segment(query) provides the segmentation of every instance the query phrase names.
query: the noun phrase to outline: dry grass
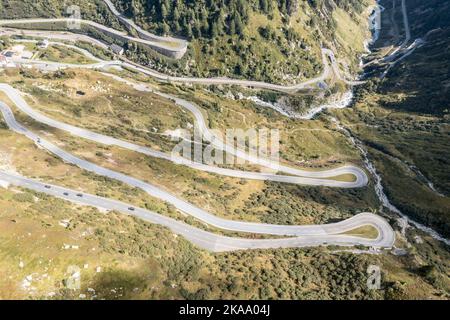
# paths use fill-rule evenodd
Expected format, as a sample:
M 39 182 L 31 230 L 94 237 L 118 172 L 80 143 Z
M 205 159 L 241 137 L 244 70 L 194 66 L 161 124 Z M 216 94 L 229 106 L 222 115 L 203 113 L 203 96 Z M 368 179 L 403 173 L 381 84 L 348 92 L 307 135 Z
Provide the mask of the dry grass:
M 344 233 L 343 234 L 361 237 L 371 239 L 375 239 L 377 238 L 379 234 L 377 230 L 377 229 L 372 226 L 364 226 L 349 231 Z

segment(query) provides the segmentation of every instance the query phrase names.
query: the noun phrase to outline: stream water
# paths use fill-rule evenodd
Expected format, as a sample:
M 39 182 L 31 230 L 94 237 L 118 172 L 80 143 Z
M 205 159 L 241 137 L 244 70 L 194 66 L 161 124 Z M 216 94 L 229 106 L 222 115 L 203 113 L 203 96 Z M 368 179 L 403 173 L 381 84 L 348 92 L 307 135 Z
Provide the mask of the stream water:
M 396 207 L 390 202 L 387 196 L 384 191 L 382 184 L 382 179 L 371 160 L 369 158 L 368 153 L 365 148 L 363 143 L 360 140 L 353 136 L 349 130 L 341 125 L 338 120 L 332 117 L 331 119 L 342 132 L 344 132 L 354 146 L 360 151 L 363 156 L 364 164 L 369 173 L 374 177 L 375 181 L 374 185 L 377 196 L 383 207 L 387 208 L 389 211 L 393 212 L 399 216 L 398 222 L 402 228 L 402 234 L 405 235 L 406 229 L 411 225 L 422 231 L 426 233 L 435 239 L 443 242 L 447 245 L 450 245 L 450 240 L 443 237 L 437 232 L 434 230 L 413 220 L 403 213 Z
M 375 179 L 375 190 L 381 205 L 399 216 L 398 222 L 402 228 L 402 234 L 405 235 L 406 229 L 411 225 L 426 233 L 435 239 L 443 242 L 447 245 L 450 245 L 450 240 L 443 237 L 437 232 L 431 228 L 421 224 L 413 220 L 403 213 L 389 201 L 382 185 L 382 178 L 378 173 L 374 164 L 370 160 L 367 152 L 362 141 L 354 137 L 350 131 L 342 126 L 336 118 L 331 118 L 338 128 L 348 136 L 352 144 L 357 148 L 358 148 L 363 156 L 365 167 Z M 379 4 L 379 0 L 377 0 L 377 5 L 369 19 L 369 23 L 371 27 L 372 35 L 372 39 L 366 41 L 366 48 L 369 55 L 371 52 L 370 45 L 373 45 L 379 38 L 381 30 L 381 13 L 386 9 Z M 442 196 L 434 187 L 432 183 L 414 166 L 407 166 L 424 179 L 428 185 L 433 191 Z M 364 57 L 361 57 L 361 66 Z
M 353 90 L 348 90 L 338 98 L 331 100 L 325 104 L 310 108 L 305 114 L 301 114 L 297 112 L 288 110 L 288 108 L 277 102 L 275 103 L 266 102 L 255 96 L 252 96 L 245 98 L 252 101 L 258 105 L 276 110 L 276 111 L 285 116 L 296 119 L 309 120 L 313 119 L 315 115 L 316 115 L 327 109 L 340 109 L 348 107 L 351 103 L 353 99 Z
M 353 136 L 350 130 L 341 125 L 337 119 L 332 117 L 331 119 L 342 132 L 348 137 L 351 142 L 361 153 L 363 157 L 365 167 L 373 177 L 375 182 L 374 186 L 376 194 L 383 207 L 394 213 L 398 216 L 398 222 L 401 227 L 404 236 L 408 227 L 413 226 L 429 235 L 433 238 L 450 246 L 450 240 L 443 237 L 436 231 L 411 219 L 390 202 L 386 194 L 382 185 L 382 178 L 378 173 L 374 164 L 370 159 L 367 151 L 362 141 Z M 352 104 L 353 96 L 353 89 L 343 94 L 341 99 L 334 101 L 312 108 L 305 114 L 299 114 L 295 112 L 289 111 L 282 105 L 278 103 L 272 103 L 266 102 L 256 97 L 246 97 L 259 105 L 271 108 L 283 115 L 291 118 L 302 119 L 306 120 L 311 119 L 317 114 L 327 109 L 339 108 L 345 108 Z M 370 46 L 374 44 L 379 38 L 381 30 L 381 13 L 385 10 L 378 2 L 369 18 L 369 22 L 372 33 L 372 37 L 365 41 L 365 45 L 367 53 L 361 56 L 361 67 L 363 60 L 366 55 L 371 53 Z M 430 188 L 438 194 L 432 183 L 425 177 L 425 176 L 421 175 Z M 408 167 L 420 176 L 421 172 L 410 166 Z

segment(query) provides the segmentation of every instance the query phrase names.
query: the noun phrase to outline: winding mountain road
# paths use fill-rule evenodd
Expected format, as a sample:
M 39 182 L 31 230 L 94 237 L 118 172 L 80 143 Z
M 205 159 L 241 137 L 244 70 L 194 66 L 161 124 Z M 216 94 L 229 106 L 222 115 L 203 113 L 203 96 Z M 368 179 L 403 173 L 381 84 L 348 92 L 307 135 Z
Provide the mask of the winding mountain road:
M 68 32 L 56 31 L 37 30 L 19 29 L 3 27 L 0 27 L 0 36 L 6 36 L 10 37 L 15 36 L 19 37 L 21 36 L 25 36 L 43 39 L 56 40 L 69 41 L 73 43 L 80 41 L 87 42 L 95 46 L 97 46 L 103 49 L 108 49 L 108 47 L 105 43 L 87 35 L 80 34 Z
M 347 246 L 362 245 L 383 248 L 392 248 L 396 236 L 389 224 L 381 217 L 368 213 L 363 213 L 339 223 L 323 225 L 306 225 L 300 226 L 257 223 L 230 220 L 218 217 L 167 192 L 156 186 L 118 172 L 102 167 L 73 155 L 35 134 L 18 123 L 8 105 L 0 102 L 0 110 L 10 129 L 31 139 L 39 146 L 69 163 L 91 172 L 120 181 L 131 186 L 139 188 L 154 197 L 172 204 L 181 211 L 212 226 L 228 231 L 281 236 L 290 236 L 290 238 L 270 239 L 253 239 L 226 237 L 201 230 L 179 221 L 125 203 L 43 183 L 14 174 L 0 171 L 0 182 L 14 185 L 45 193 L 74 202 L 129 214 L 153 223 L 164 225 L 202 248 L 215 252 L 237 250 L 263 248 L 298 247 L 325 245 L 340 245 Z M 117 80 L 125 82 L 139 90 L 151 92 L 171 100 L 188 111 L 194 116 L 196 125 L 207 141 L 217 148 L 253 163 L 288 175 L 282 175 L 226 169 L 188 161 L 180 157 L 175 159 L 170 155 L 125 141 L 103 135 L 54 120 L 32 109 L 21 96 L 20 92 L 5 84 L 0 84 L 0 88 L 19 109 L 38 122 L 66 131 L 75 136 L 108 145 L 114 145 L 151 156 L 171 161 L 200 170 L 227 176 L 250 179 L 347 188 L 364 187 L 368 182 L 367 174 L 362 170 L 351 165 L 335 169 L 314 172 L 302 170 L 283 165 L 270 159 L 257 157 L 239 149 L 231 148 L 209 129 L 199 107 L 185 100 L 155 91 L 143 85 L 110 75 Z M 309 89 L 329 78 L 333 72 L 340 79 L 350 85 L 357 85 L 363 82 L 342 80 L 333 51 L 324 48 L 321 53 L 324 67 L 322 74 L 317 77 L 295 85 L 285 86 L 262 82 L 222 78 L 208 78 L 174 77 L 162 74 L 143 66 L 135 64 L 130 61 L 102 61 L 96 58 L 96 64 L 80 65 L 30 60 L 18 60 L 24 64 L 51 65 L 59 67 L 101 69 L 112 66 L 126 67 L 138 71 L 162 81 L 209 85 L 213 84 L 236 85 L 287 92 Z M 141 39 L 135 38 L 118 31 L 91 21 L 74 20 L 123 39 L 143 43 L 155 48 L 184 54 L 188 43 L 178 39 L 159 37 L 145 31 L 121 14 L 109 0 L 103 0 L 120 21 L 136 31 Z M 369 224 L 378 230 L 378 239 L 369 239 L 341 234 Z M 75 19 L 36 19 L 0 20 L 0 26 L 27 23 L 67 22 Z M 350 173 L 357 179 L 353 182 L 338 181 L 331 178 Z M 73 39 L 64 32 L 66 39 Z
M 151 41 L 156 42 L 168 43 L 175 44 L 180 48 L 187 48 L 187 41 L 182 39 L 171 37 L 166 36 L 162 37 L 149 32 L 141 28 L 141 27 L 134 23 L 134 21 L 126 17 L 121 13 L 117 9 L 113 3 L 109 0 L 103 0 L 110 10 L 118 19 L 120 21 L 127 26 L 128 29 L 133 30 L 137 33 L 140 38 Z M 180 50 L 180 59 L 186 51 L 185 49 L 182 55 Z
M 142 44 L 170 57 L 179 59 L 187 52 L 187 43 L 177 42 L 170 42 L 168 39 L 166 42 L 154 41 L 132 37 L 125 33 L 103 25 L 94 21 L 70 18 L 31 18 L 29 19 L 0 20 L 0 26 L 9 26 L 31 24 L 44 24 L 67 23 L 71 24 L 76 23 L 89 26 L 105 33 L 111 36 L 122 40 L 123 41 L 128 41 Z
M 17 122 L 9 106 L 0 101 L 0 110 L 9 128 L 17 133 L 21 134 L 33 141 L 40 147 L 59 157 L 64 161 L 96 174 L 120 181 L 131 186 L 139 188 L 154 197 L 167 202 L 175 206 L 179 210 L 200 220 L 210 225 L 221 229 L 230 231 L 272 235 L 302 237 L 311 236 L 314 241 L 325 242 L 332 244 L 340 243 L 338 239 L 332 238 L 334 242 L 329 242 L 327 236 L 331 233 L 341 233 L 366 225 L 373 225 L 379 232 L 378 242 L 383 244 L 382 246 L 390 247 L 395 237 L 393 232 L 388 225 L 382 218 L 375 215 L 362 224 L 360 223 L 355 224 L 343 223 L 344 227 L 338 224 L 328 225 L 305 225 L 301 226 L 281 225 L 236 221 L 221 218 L 178 198 L 163 190 L 148 183 L 126 175 L 97 165 L 88 161 L 79 158 L 60 148 L 30 131 Z M 11 182 L 11 176 L 3 180 L 17 185 L 17 182 Z M 100 207 L 109 209 L 107 203 L 100 203 Z M 44 186 L 43 191 L 47 191 L 50 189 Z M 361 241 L 369 241 L 371 240 L 365 239 Z M 276 239 L 275 242 L 282 240 Z M 338 229 L 334 229 L 337 225 Z
M 411 32 L 409 22 L 408 12 L 407 11 L 406 0 L 401 0 L 401 6 L 402 12 L 405 37 L 402 43 L 394 50 L 384 57 L 379 59 L 376 59 L 366 64 L 367 65 L 378 63 L 383 63 L 387 64 L 386 70 L 381 74 L 380 78 L 382 79 L 386 77 L 390 70 L 394 67 L 400 62 L 409 56 L 417 49 L 423 46 L 426 42 L 426 38 L 428 34 L 423 38 L 418 38 L 414 40 L 412 44 L 409 44 L 411 37 Z M 395 9 L 395 6 L 392 8 Z
M 53 46 L 63 46 L 69 48 L 82 54 L 87 58 L 91 60 L 98 62 L 96 63 L 107 62 L 103 60 L 98 58 L 88 51 L 77 46 L 68 44 L 62 42 L 54 41 L 50 41 L 49 40 L 48 45 Z M 14 39 L 11 41 L 15 42 L 20 43 L 36 43 L 39 41 L 28 39 Z M 24 61 L 26 59 L 24 59 L 20 61 Z M 80 64 L 82 66 L 86 64 Z
M 391 227 L 382 217 L 369 213 L 362 213 L 341 222 L 330 224 L 311 226 L 303 226 L 305 235 L 288 238 L 270 239 L 254 239 L 230 237 L 214 234 L 162 215 L 118 201 L 100 197 L 53 185 L 47 184 L 6 172 L 0 170 L 0 181 L 13 185 L 36 191 L 79 204 L 87 205 L 108 210 L 114 210 L 149 222 L 167 227 L 174 233 L 182 236 L 201 248 L 215 252 L 219 252 L 252 249 L 286 248 L 303 247 L 311 247 L 325 245 L 353 246 L 358 245 L 379 248 L 392 248 L 396 237 Z M 373 226 L 379 233 L 377 239 L 367 239 L 361 237 L 341 234 L 363 226 Z
M 321 53 L 322 55 L 323 71 L 319 76 L 294 85 L 283 85 L 275 84 L 259 81 L 232 79 L 226 77 L 218 78 L 217 77 L 211 78 L 181 77 L 167 75 L 137 64 L 130 61 L 126 60 L 124 65 L 161 81 L 188 84 L 211 85 L 233 85 L 252 88 L 271 90 L 282 92 L 290 93 L 308 89 L 318 89 L 316 85 L 330 78 L 332 72 L 328 60 L 328 56 L 331 50 L 323 48 Z
M 152 92 L 173 101 L 178 105 L 191 112 L 195 119 L 195 123 L 205 140 L 209 141 L 215 148 L 226 152 L 255 164 L 268 168 L 276 172 L 280 171 L 294 176 L 256 172 L 252 172 L 221 168 L 191 161 L 180 156 L 178 157 L 145 147 L 70 125 L 50 118 L 34 110 L 22 97 L 19 91 L 7 84 L 0 84 L 0 91 L 6 94 L 9 99 L 23 112 L 35 120 L 46 125 L 68 132 L 73 135 L 102 144 L 118 146 L 133 151 L 139 152 L 154 157 L 163 159 L 190 167 L 195 169 L 226 176 L 257 180 L 267 180 L 281 182 L 307 185 L 324 186 L 344 188 L 354 188 L 366 186 L 368 182 L 367 174 L 358 167 L 348 166 L 322 171 L 309 171 L 293 168 L 279 163 L 270 159 L 259 157 L 251 154 L 246 151 L 238 149 L 225 143 L 209 129 L 199 107 L 185 100 L 169 95 L 154 91 L 142 85 L 134 84 L 136 89 Z M 355 176 L 355 182 L 332 180 L 332 177 L 348 174 Z M 131 84 L 131 82 L 116 76 L 111 76 L 115 79 Z

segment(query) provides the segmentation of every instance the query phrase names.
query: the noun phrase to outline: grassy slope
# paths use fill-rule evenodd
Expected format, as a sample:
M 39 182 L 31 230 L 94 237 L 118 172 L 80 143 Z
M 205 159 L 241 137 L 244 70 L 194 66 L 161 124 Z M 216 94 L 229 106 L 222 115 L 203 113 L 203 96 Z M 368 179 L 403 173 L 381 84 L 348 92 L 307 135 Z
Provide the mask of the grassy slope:
M 35 123 L 25 116 L 17 113 L 18 120 L 27 121 L 29 128 L 50 132 L 48 138 L 77 154 L 101 165 L 130 174 L 160 186 L 219 215 L 231 218 L 294 224 L 307 223 L 321 223 L 350 216 L 356 213 L 375 207 L 377 202 L 371 189 L 347 190 L 294 186 L 253 181 L 244 182 L 239 179 L 220 177 L 200 172 L 117 148 L 103 146 L 80 140 L 62 132 Z M 172 150 L 172 143 L 167 139 L 161 140 L 160 134 L 166 130 L 184 127 L 193 120 L 176 106 L 150 94 L 141 94 L 93 71 L 75 71 L 59 78 L 53 78 L 27 72 L 24 76 L 10 71 L 3 80 L 30 94 L 27 99 L 35 108 L 52 117 L 72 124 L 167 151 Z M 213 127 L 222 129 L 237 126 L 247 130 L 251 123 L 260 123 L 261 127 L 280 128 L 283 137 L 290 136 L 282 146 L 283 154 L 292 163 L 297 163 L 308 169 L 332 167 L 349 162 L 360 162 L 359 155 L 342 135 L 318 121 L 299 123 L 279 117 L 276 122 L 270 114 L 260 113 L 251 106 L 217 98 L 200 91 L 196 91 L 204 104 L 215 103 L 233 112 L 218 112 L 209 107 L 207 115 L 213 119 Z M 160 125 L 157 133 L 151 133 L 157 119 Z M 75 90 L 82 90 L 85 95 L 77 95 Z M 243 125 L 242 117 L 248 120 Z M 146 128 L 151 132 L 140 131 Z M 339 199 L 339 204 L 332 203 Z M 131 126 L 135 129 L 124 129 Z M 193 188 L 192 181 L 196 182 Z
M 340 8 L 334 3 L 323 3 L 316 8 L 305 0 L 299 0 L 297 9 L 291 11 L 289 15 L 281 12 L 278 7 L 277 2 L 273 2 L 273 9 L 270 14 L 264 14 L 255 9 L 256 5 L 250 6 L 248 21 L 245 26 L 241 35 L 232 35 L 224 34 L 212 39 L 209 35 L 195 36 L 191 42 L 191 48 L 186 57 L 176 64 L 177 70 L 173 72 L 198 76 L 234 76 L 274 82 L 294 83 L 317 75 L 321 68 L 321 61 L 320 50 L 321 45 L 335 49 L 339 54 L 342 63 L 352 71 L 356 70 L 358 59 L 358 55 L 364 51 L 362 46 L 363 40 L 368 37 L 367 28 L 367 17 L 369 13 L 365 8 L 373 1 L 357 2 L 344 6 L 347 1 L 339 2 Z M 152 16 L 140 2 L 133 2 L 135 6 L 143 9 L 135 14 L 135 20 L 149 30 L 156 33 L 160 32 L 158 18 Z M 295 30 L 299 40 L 288 40 L 286 34 L 287 27 Z M 130 12 L 130 3 L 126 1 L 116 1 L 117 5 Z M 272 36 L 268 37 L 262 36 L 259 28 L 268 28 L 272 31 Z M 169 33 L 177 33 L 173 29 Z
M 173 240 L 174 236 L 157 227 L 145 225 L 114 215 L 105 222 L 102 214 L 89 210 L 89 217 L 94 216 L 92 228 L 97 231 L 86 242 L 80 240 L 80 250 L 70 251 L 71 261 L 80 266 L 88 261 L 87 281 L 83 283 L 83 292 L 89 287 L 95 287 L 99 297 L 114 298 L 156 298 L 179 297 L 202 298 L 360 298 L 364 297 L 415 298 L 436 297 L 448 289 L 448 283 L 442 277 L 448 270 L 448 253 L 426 237 L 424 244 L 417 244 L 411 239 L 413 245 L 409 250 L 409 255 L 397 258 L 391 255 L 375 256 L 356 256 L 348 254 L 331 255 L 321 250 L 294 250 L 260 251 L 214 255 L 199 251 L 182 240 Z M 21 291 L 18 287 L 25 276 L 35 272 L 41 275 L 45 272 L 39 263 L 39 258 L 47 262 L 57 254 L 66 254 L 60 248 L 66 240 L 80 239 L 81 234 L 89 225 L 90 221 L 82 220 L 84 211 L 79 209 L 73 210 L 61 201 L 50 199 L 33 204 L 33 200 L 28 196 L 16 196 L 8 191 L 0 190 L 1 208 L 11 208 L 2 212 L 2 225 L 13 233 L 6 233 L 5 243 L 9 243 L 0 252 L 5 255 L 1 269 L 10 273 L 10 265 L 19 265 L 16 256 L 32 258 L 25 261 L 25 270 L 14 271 L 12 279 L 6 278 L 2 285 L 19 297 L 27 297 L 29 293 Z M 366 276 L 365 268 L 368 264 L 381 264 L 385 272 L 384 291 L 367 293 L 365 287 Z M 59 260 L 57 266 L 50 271 L 56 276 L 38 295 L 59 290 L 67 265 Z M 14 162 L 21 163 L 21 169 L 36 172 L 30 165 L 29 148 L 23 142 L 17 150 L 29 156 L 16 155 Z M 54 174 L 57 163 L 53 157 L 34 155 L 34 165 L 45 164 L 49 176 Z M 66 230 L 61 234 L 58 220 L 69 216 L 78 221 L 73 234 Z M 6 135 L 6 131 L 0 135 L 5 139 L 1 145 L 11 151 L 17 146 L 18 138 Z M 24 238 L 31 237 L 33 241 L 27 242 L 22 246 L 15 241 L 17 236 Z M 76 176 L 71 183 L 89 185 L 89 181 Z M 107 272 L 95 274 L 93 265 L 102 265 Z M 100 247 L 94 256 L 88 249 L 96 246 Z M 315 196 L 318 203 L 330 198 L 328 194 L 322 198 Z M 293 188 L 292 198 L 299 196 L 299 192 Z M 336 199 L 341 202 L 342 198 L 337 192 Z M 293 211 L 298 210 L 296 206 L 289 204 Z M 42 217 L 43 210 L 51 214 Z M 35 241 L 42 238 L 45 233 L 47 240 Z M 30 254 L 30 244 L 36 256 Z M 110 190 L 106 189 L 105 194 L 110 196 Z M 18 223 L 10 221 L 19 217 Z M 61 294 L 73 294 L 61 290 Z M 47 253 L 47 245 L 52 249 Z M 218 125 L 222 121 L 217 117 Z M 280 221 L 286 217 L 281 215 Z M 122 190 L 125 194 L 130 191 Z M 113 288 L 118 292 L 111 292 Z
M 40 50 L 38 56 L 36 56 L 36 59 L 47 61 L 59 62 L 63 63 L 82 64 L 91 64 L 97 62 L 88 58 L 83 54 L 76 50 L 62 46 L 58 45 L 49 46 L 49 47 L 46 49 Z
M 398 64 L 394 70 L 388 74 L 386 81 L 381 84 L 381 92 L 388 96 L 403 96 L 392 103 L 386 103 L 385 107 L 389 109 L 407 111 L 417 113 L 433 114 L 442 116 L 450 114 L 449 102 L 450 100 L 450 83 L 449 76 L 450 68 L 447 62 L 450 60 L 450 28 L 435 32 L 427 38 L 427 44 L 417 50 L 407 59 Z
M 45 298 L 51 292 L 55 292 L 54 298 L 79 298 L 80 293 L 92 298 L 125 299 L 129 298 L 146 299 L 175 298 L 289 298 L 293 299 L 330 298 L 378 298 L 400 295 L 404 298 L 428 297 L 438 293 L 422 275 L 421 266 L 428 262 L 417 263 L 413 257 L 405 261 L 386 256 L 355 256 L 348 254 L 331 254 L 320 249 L 308 250 L 272 250 L 217 254 L 211 254 L 201 251 L 162 228 L 120 215 L 101 213 L 94 209 L 79 207 L 54 198 L 13 188 L 9 190 L 0 189 L 0 201 L 1 257 L 0 270 L 8 275 L 0 281 L 4 299 L 17 298 Z M 32 146 L 29 141 L 2 129 L 1 136 L 2 168 L 9 165 L 28 175 L 40 171 L 40 178 L 76 188 L 82 184 L 84 190 L 114 198 L 135 202 L 135 191 L 96 179 L 89 175 L 78 175 L 79 169 L 66 165 Z M 382 264 L 385 272 L 385 292 L 368 292 L 365 285 L 367 276 L 364 269 L 370 264 Z M 69 276 L 68 266 L 78 266 L 81 270 L 81 291 L 65 290 L 64 282 Z M 437 289 L 441 285 L 440 271 L 444 265 L 440 263 L 441 269 L 433 271 L 432 281 L 438 281 Z M 32 275 L 30 287 L 23 287 L 25 277 Z M 66 229 L 58 224 L 63 220 L 70 220 L 70 226 Z M 404 272 L 404 265 L 412 267 L 412 271 Z M 66 249 L 64 245 L 77 246 Z
M 0 249 L 0 273 L 8 275 L 0 279 L 1 299 L 73 298 L 78 299 L 82 293 L 89 299 L 169 299 L 174 298 L 207 299 L 216 298 L 222 299 L 239 298 L 311 299 L 412 298 L 440 298 L 442 282 L 438 269 L 421 267 L 420 258 L 413 250 L 411 257 L 356 255 L 345 253 L 331 254 L 322 249 L 300 250 L 271 250 L 213 254 L 198 250 L 180 237 L 175 237 L 166 229 L 114 213 L 104 214 L 92 208 L 81 207 L 42 195 L 15 189 L 5 190 L 0 188 L 0 203 L 3 209 L 0 215 L 1 244 Z M 366 269 L 369 264 L 381 265 L 383 273 L 383 291 L 367 291 L 366 286 Z M 81 268 L 81 290 L 67 290 L 64 284 L 71 275 L 69 266 Z M 70 220 L 69 226 L 65 228 L 59 224 L 63 220 Z M 31 276 L 30 286 L 24 287 L 24 280 Z M 422 247 L 428 248 L 430 244 L 424 243 Z
M 80 8 L 81 17 L 84 19 L 92 20 L 112 26 L 116 28 L 121 28 L 120 24 L 114 16 L 110 12 L 105 4 L 102 0 L 86 1 L 88 0 L 74 0 L 67 4 L 63 1 L 55 0 L 43 0 L 39 1 L 23 0 L 0 0 L 0 19 L 7 19 L 34 18 L 44 18 L 63 17 L 68 16 L 67 11 L 68 6 L 74 5 Z

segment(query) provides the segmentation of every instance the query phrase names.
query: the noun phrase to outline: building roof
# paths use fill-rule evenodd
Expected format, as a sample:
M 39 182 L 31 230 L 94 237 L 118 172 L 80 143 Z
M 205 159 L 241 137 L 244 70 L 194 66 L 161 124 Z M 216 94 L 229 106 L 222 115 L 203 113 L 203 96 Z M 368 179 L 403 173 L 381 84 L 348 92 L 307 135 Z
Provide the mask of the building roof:
M 25 59 L 29 59 L 33 57 L 33 52 L 28 51 L 24 51 L 21 56 L 21 57 Z

